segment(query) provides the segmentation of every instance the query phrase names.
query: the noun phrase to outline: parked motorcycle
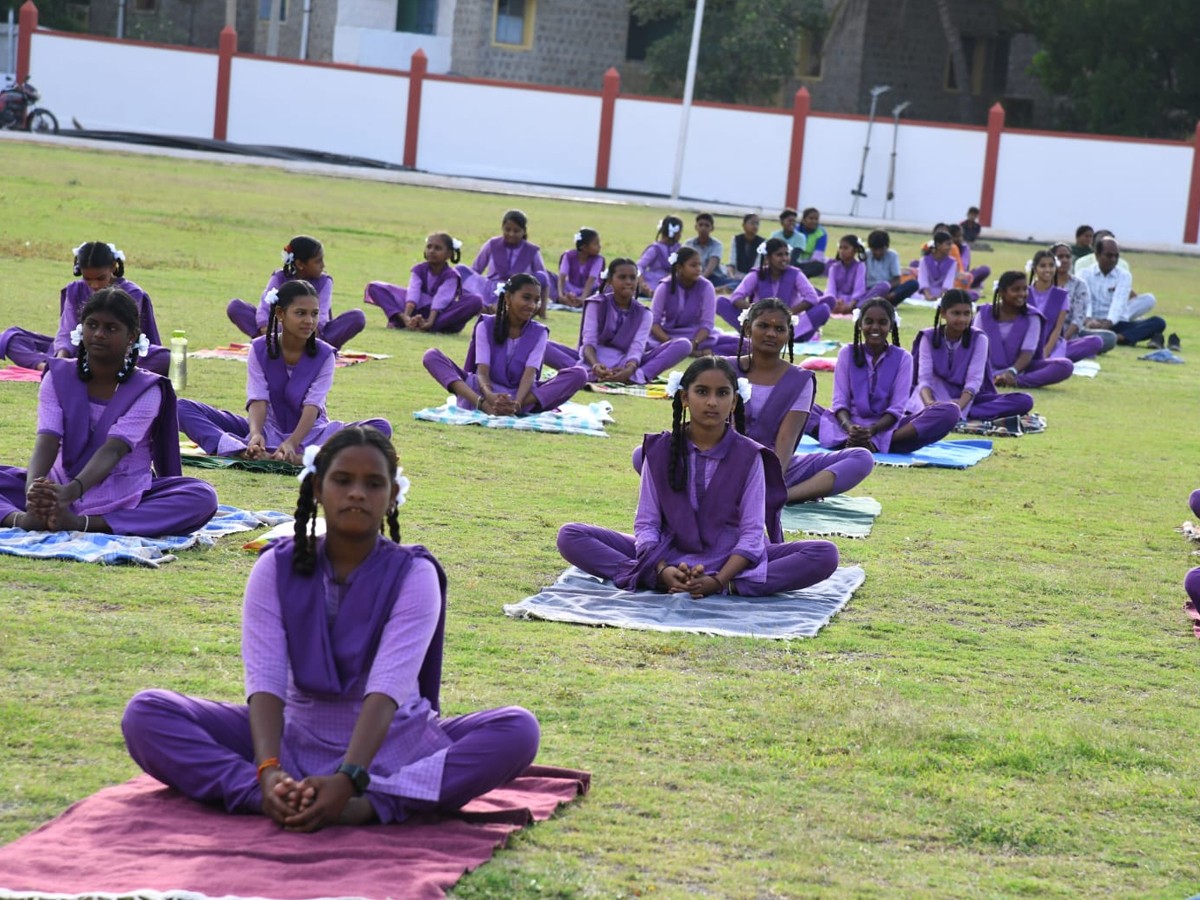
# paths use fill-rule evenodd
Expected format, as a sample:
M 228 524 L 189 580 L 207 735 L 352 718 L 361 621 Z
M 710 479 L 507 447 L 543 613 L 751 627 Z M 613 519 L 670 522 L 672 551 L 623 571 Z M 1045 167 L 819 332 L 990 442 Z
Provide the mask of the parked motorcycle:
M 0 129 L 28 131 L 42 133 L 56 133 L 60 130 L 57 118 L 49 110 L 34 106 L 40 98 L 40 92 L 30 83 L 28 75 L 22 82 L 9 81 L 0 93 Z

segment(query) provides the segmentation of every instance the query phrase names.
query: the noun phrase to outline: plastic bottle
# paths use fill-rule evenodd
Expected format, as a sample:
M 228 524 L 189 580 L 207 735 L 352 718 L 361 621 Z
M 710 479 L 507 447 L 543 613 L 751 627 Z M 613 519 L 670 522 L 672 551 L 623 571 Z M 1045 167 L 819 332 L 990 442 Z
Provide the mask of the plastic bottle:
M 188 342 L 184 330 L 174 330 L 170 342 L 170 380 L 176 393 L 180 393 L 187 387 L 187 350 Z

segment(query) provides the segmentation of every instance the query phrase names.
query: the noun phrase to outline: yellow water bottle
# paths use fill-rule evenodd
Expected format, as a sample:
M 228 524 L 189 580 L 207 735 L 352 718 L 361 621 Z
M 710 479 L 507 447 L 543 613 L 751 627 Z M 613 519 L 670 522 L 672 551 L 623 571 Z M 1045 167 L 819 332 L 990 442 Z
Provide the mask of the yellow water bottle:
M 176 393 L 180 393 L 187 387 L 187 350 L 188 342 L 184 330 L 174 330 L 170 342 L 170 380 Z

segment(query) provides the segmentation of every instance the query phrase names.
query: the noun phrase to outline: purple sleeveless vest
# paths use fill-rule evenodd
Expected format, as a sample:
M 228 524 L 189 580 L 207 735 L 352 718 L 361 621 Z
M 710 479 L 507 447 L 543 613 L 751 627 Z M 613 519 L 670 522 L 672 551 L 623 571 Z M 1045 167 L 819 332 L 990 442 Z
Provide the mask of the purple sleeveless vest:
M 814 379 L 814 373 L 791 365 L 773 388 L 770 396 L 757 416 L 753 418 L 747 416 L 746 435 L 766 448 L 773 451 L 776 443 L 776 438 L 784 418 L 797 397 Z M 740 375 L 739 360 L 730 356 L 727 360 Z
M 488 245 L 491 252 L 491 277 L 505 280 L 513 274 L 532 272 L 532 266 L 534 258 L 540 248 L 526 240 L 522 242 L 511 267 L 509 263 L 509 247 L 505 244 L 503 236 L 498 236 L 489 240 Z
M 636 336 L 644 318 L 650 315 L 649 309 L 635 300 L 631 301 L 630 309 L 622 311 L 616 305 L 612 295 L 606 292 L 602 294 L 595 294 L 585 300 L 581 321 L 579 348 L 582 352 L 582 341 L 583 319 L 590 314 L 596 315 L 597 343 L 602 346 L 613 347 L 622 351 L 628 351 Z
M 407 573 L 416 557 L 431 561 L 437 571 L 440 588 L 440 617 L 417 678 L 420 694 L 438 711 L 446 608 L 446 576 L 437 561 L 422 545 L 396 545 L 381 536 L 374 550 L 356 570 L 353 584 L 346 590 L 333 623 L 329 626 L 321 573 L 324 538 L 317 539 L 318 570 L 311 577 L 298 574 L 292 568 L 295 546 L 294 538 L 283 538 L 262 551 L 276 555 L 276 585 L 287 642 L 287 650 L 294 683 L 306 693 L 338 697 L 347 695 L 371 668 L 386 624 Z
M 700 290 L 704 279 L 700 278 L 689 288 L 685 288 L 681 283 L 677 281 L 674 291 L 670 291 L 669 277 L 660 282 L 668 288 L 668 296 L 664 305 L 664 318 L 663 327 L 671 329 L 694 325 L 699 322 L 702 309 L 702 304 L 698 302 L 690 302 L 693 293 Z
M 1051 330 L 1057 322 L 1060 315 L 1069 302 L 1069 295 L 1065 289 L 1057 286 L 1053 286 L 1044 294 L 1036 293 L 1033 287 L 1029 288 L 1028 301 L 1031 307 L 1037 309 L 1044 318 L 1040 340 L 1041 349 L 1038 354 L 1038 359 L 1042 355 L 1045 345 L 1049 339 Z
M 267 350 L 265 335 L 252 340 L 251 347 L 257 358 L 266 378 L 273 416 L 280 430 L 285 433 L 291 433 L 295 428 L 303 411 L 303 401 L 309 388 L 326 360 L 336 352 L 332 346 L 318 339 L 316 356 L 310 356 L 303 351 L 289 378 L 282 352 L 278 358 L 272 360 Z
M 485 323 L 485 332 L 489 341 L 490 353 L 489 372 L 492 384 L 512 391 L 518 387 L 529 357 L 541 333 L 548 330 L 545 325 L 531 320 L 526 325 L 517 341 L 511 359 L 508 354 L 507 341 L 502 341 L 498 344 L 493 340 L 495 315 L 480 316 L 480 322 Z M 472 373 L 476 371 L 476 355 L 475 344 L 477 331 L 473 331 L 472 338 L 464 365 L 465 370 Z
M 850 412 L 853 417 L 860 419 L 877 419 L 887 411 L 893 387 L 906 351 L 897 346 L 889 345 L 884 352 L 884 358 L 875 366 L 873 379 L 871 368 L 866 361 L 861 367 L 854 364 L 852 356 L 849 370 L 852 396 Z M 868 352 L 864 347 L 864 355 Z
M 108 439 L 108 431 L 145 391 L 155 388 L 162 390 L 160 410 L 150 432 L 152 460 L 156 477 L 179 476 L 181 472 L 175 395 L 168 379 L 136 367 L 128 379 L 118 387 L 94 429 L 89 428 L 89 399 L 85 383 L 78 378 L 76 360 L 51 358 L 46 372 L 52 382 L 63 411 L 64 432 L 61 447 L 63 467 L 74 478 Z
M 452 279 L 456 280 L 456 287 L 455 300 L 462 296 L 462 279 L 460 274 L 452 265 L 446 264 L 441 273 L 435 277 L 431 275 L 429 263 L 423 262 L 412 268 L 413 272 L 417 274 L 421 284 L 422 294 L 422 300 L 426 302 L 419 308 L 426 309 L 431 308 L 433 296 L 447 280 Z
M 966 348 L 961 346 L 955 356 L 952 365 L 945 340 L 937 347 L 933 346 L 933 327 L 919 331 L 914 339 L 912 352 L 913 362 L 913 387 L 915 388 L 919 379 L 919 348 L 922 340 L 930 341 L 934 372 L 937 377 L 960 390 L 964 387 L 971 357 L 977 346 L 980 337 L 988 337 L 978 328 L 971 326 L 971 346 Z M 976 397 L 990 396 L 997 393 L 993 383 L 994 374 L 989 361 L 985 360 L 984 372 L 979 392 Z
M 774 284 L 760 272 L 759 278 L 754 293 L 754 301 L 771 297 L 777 297 L 790 307 L 796 293 L 797 277 L 799 270 L 793 266 L 789 266 L 782 274 L 777 284 L 777 289 L 772 293 L 770 285 Z
M 1013 365 L 1021 351 L 1021 345 L 1030 328 L 1036 329 L 1040 339 L 1045 318 L 1036 308 L 1027 304 L 1026 313 L 1015 320 L 1006 337 L 1001 336 L 1000 323 L 994 318 L 990 304 L 980 309 L 977 318 L 980 328 L 989 338 L 989 362 L 993 369 L 1003 370 Z M 1039 359 L 1043 355 L 1041 343 L 1034 351 L 1033 359 Z

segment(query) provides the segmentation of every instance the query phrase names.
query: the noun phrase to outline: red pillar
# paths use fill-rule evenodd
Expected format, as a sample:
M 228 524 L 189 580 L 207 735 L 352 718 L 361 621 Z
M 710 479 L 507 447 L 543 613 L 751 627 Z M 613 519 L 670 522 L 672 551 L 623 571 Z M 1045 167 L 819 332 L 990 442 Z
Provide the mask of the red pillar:
M 237 34 L 232 26 L 227 25 L 220 31 L 218 50 L 218 66 L 213 134 L 213 139 L 223 141 L 227 139 L 227 127 L 230 96 L 232 61 L 237 49 Z
M 596 190 L 608 190 L 608 185 L 612 146 L 615 105 L 620 89 L 620 73 L 614 68 L 610 67 L 606 72 L 603 79 L 602 102 L 598 143 L 597 160 L 594 186 Z
M 405 141 L 403 160 L 403 166 L 416 169 L 419 136 L 421 104 L 423 89 L 423 83 L 427 74 L 428 62 L 427 56 L 422 49 L 418 48 L 411 57 L 409 77 L 409 93 L 407 109 Z
M 1197 243 L 1200 236 L 1200 190 L 1200 123 L 1198 123 L 1195 132 L 1193 148 L 1193 160 L 1185 223 L 1184 242 L 1193 244 Z
M 38 11 L 32 0 L 27 0 L 19 9 L 18 27 L 19 31 L 15 74 L 18 82 L 22 81 L 30 75 L 31 39 L 38 26 Z
M 792 113 L 793 117 L 793 124 L 788 173 L 784 206 L 790 208 L 799 208 L 800 186 L 807 119 L 810 111 L 811 101 L 810 94 L 803 85 L 794 96 Z
M 993 209 L 1000 142 L 1005 120 L 1005 111 L 998 101 L 988 111 L 987 137 L 981 196 L 979 205 L 980 211 L 979 221 L 984 226 L 991 226 Z

